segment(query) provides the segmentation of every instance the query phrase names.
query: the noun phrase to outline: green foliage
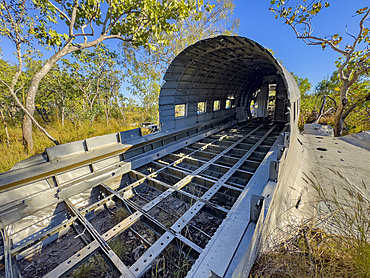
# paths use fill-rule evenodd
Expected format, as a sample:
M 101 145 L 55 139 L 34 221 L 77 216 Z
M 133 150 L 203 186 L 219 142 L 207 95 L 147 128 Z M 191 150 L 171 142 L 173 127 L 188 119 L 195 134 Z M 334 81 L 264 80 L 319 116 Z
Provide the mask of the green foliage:
M 159 40 L 163 40 L 162 33 L 177 31 L 176 20 L 188 17 L 191 12 L 196 10 L 199 11 L 202 5 L 202 1 L 196 1 L 192 0 L 186 1 L 180 0 L 174 1 L 170 0 L 158 1 L 147 0 L 141 1 L 123 1 L 119 0 L 107 1 L 100 0 L 68 1 L 35 0 L 31 1 L 24 0 L 20 0 L 9 3 L 4 0 L 0 4 L 1 11 L 0 16 L 0 35 L 6 37 L 12 36 L 13 32 L 21 32 L 28 37 L 34 37 L 42 45 L 54 47 L 61 47 L 66 43 L 79 37 L 94 36 L 96 27 L 101 29 L 100 34 L 104 35 L 117 36 L 124 39 L 130 38 L 135 46 L 147 45 L 149 37 L 153 36 Z M 8 18 L 12 15 L 21 20 L 22 30 L 13 31 L 14 23 Z M 68 26 L 67 30 L 56 29 L 55 25 Z M 81 31 L 75 35 L 74 31 Z M 85 33 L 85 29 L 90 29 L 86 32 Z M 5 12 L 8 9 L 9 13 Z
M 365 75 L 363 75 L 349 88 L 347 96 L 348 103 L 347 108 L 344 112 L 342 117 L 347 131 L 351 133 L 370 129 L 370 106 L 369 104 L 370 96 L 369 92 L 370 88 L 370 79 Z M 331 77 L 320 82 L 316 88 L 316 93 L 319 97 L 326 95 L 330 97 L 325 107 L 326 111 L 332 107 L 336 110 L 339 102 L 340 102 L 340 89 L 343 85 L 342 82 L 338 76 L 338 72 L 334 72 Z
M 150 121 L 157 117 L 157 113 L 150 114 L 146 109 L 133 100 L 122 95 L 120 88 L 122 73 L 114 67 L 116 63 L 116 56 L 103 45 L 92 48 L 92 51 L 82 50 L 80 55 L 55 65 L 51 69 L 40 84 L 35 101 L 36 111 L 35 118 L 43 124 L 49 133 L 58 138 L 61 143 L 65 143 L 80 140 L 91 137 L 121 131 L 138 127 L 141 122 Z M 28 153 L 23 147 L 21 129 L 23 114 L 21 110 L 15 103 L 14 99 L 10 96 L 8 88 L 2 83 L 0 83 L 0 139 L 0 155 L 5 158 L 0 162 L 0 171 L 7 171 L 17 162 L 34 154 L 43 152 L 46 147 L 54 145 L 49 141 L 38 131 L 33 134 L 33 138 L 36 143 L 34 150 Z M 31 78 L 43 65 L 42 57 L 36 51 L 28 51 L 23 57 L 25 65 L 19 79 L 23 84 L 17 88 L 17 95 L 24 104 L 27 93 L 25 87 L 29 86 Z M 0 78 L 6 82 L 11 82 L 11 76 L 17 70 L 17 66 L 0 59 Z M 90 111 L 90 103 L 94 104 Z M 87 95 L 85 99 L 84 91 Z
M 78 94 L 78 98 L 74 97 L 74 99 L 79 99 L 78 103 L 74 103 L 74 112 L 79 116 L 92 122 L 99 113 L 105 112 L 108 119 L 112 103 L 110 100 L 115 96 L 119 94 L 120 88 L 120 80 L 122 75 L 121 71 L 115 69 L 117 55 L 109 50 L 104 44 L 100 44 L 90 49 L 85 49 L 78 53 L 74 53 L 71 57 L 75 59 L 63 59 L 64 68 L 68 69 L 69 74 L 74 80 L 76 89 L 75 93 Z
M 200 39 L 220 34 L 230 34 L 237 28 L 238 20 L 230 20 L 234 6 L 232 0 L 217 0 L 214 5 L 203 5 L 203 1 L 192 0 L 136 1 L 111 1 L 89 0 L 83 1 L 15 0 L 11 2 L 0 0 L 0 36 L 10 41 L 14 47 L 18 63 L 13 64 L 0 59 L 0 106 L 2 121 L 0 128 L 0 138 L 4 159 L 1 166 L 1 171 L 8 170 L 16 162 L 29 156 L 41 152 L 51 145 L 38 131 L 28 139 L 36 142 L 35 148 L 28 153 L 22 149 L 21 128 L 24 112 L 19 108 L 10 92 L 14 92 L 26 109 L 40 121 L 51 134 L 63 143 L 137 127 L 140 122 L 158 122 L 158 97 L 162 75 L 170 62 L 184 47 Z M 102 42 L 107 39 L 118 39 L 124 41 L 122 45 L 127 56 L 120 63 L 128 68 L 124 75 L 117 65 L 117 54 L 111 51 Z M 121 81 L 125 78 L 132 86 L 129 91 L 140 98 L 141 105 L 121 94 Z M 41 53 L 39 46 L 54 50 L 54 55 L 47 60 Z
M 13 75 L 10 84 L 2 81 L 8 88 L 11 95 L 16 99 L 19 106 L 24 106 L 23 110 L 28 116 L 23 119 L 23 139 L 27 148 L 31 151 L 33 147 L 32 134 L 32 122 L 52 140 L 57 143 L 34 119 L 33 115 L 36 109 L 35 103 L 41 82 L 57 63 L 67 55 L 73 53 L 80 55 L 83 63 L 88 63 L 97 58 L 95 53 L 83 53 L 84 49 L 97 46 L 105 40 L 112 39 L 118 39 L 125 42 L 130 42 L 132 46 L 137 47 L 142 46 L 148 49 L 153 49 L 150 39 L 162 44 L 168 44 L 167 35 L 177 30 L 177 21 L 185 19 L 193 14 L 200 17 L 203 0 L 171 0 L 155 1 L 151 0 L 133 1 L 114 0 L 110 1 L 99 0 L 65 1 L 39 0 L 16 0 L 9 2 L 0 0 L 0 36 L 6 38 L 13 44 L 18 62 L 17 69 Z M 31 45 L 35 47 L 44 46 L 48 49 L 54 48 L 55 53 L 40 66 L 33 74 L 28 85 L 24 105 L 17 98 L 17 84 L 22 87 L 20 78 L 23 68 L 22 46 Z M 88 116 L 91 122 L 97 115 L 100 110 L 94 105 L 96 97 L 100 94 L 101 79 L 97 76 L 94 80 L 96 87 L 95 93 L 91 94 L 83 90 L 84 98 L 89 100 Z M 103 105 L 108 124 L 110 109 L 107 95 Z M 100 53 L 104 53 L 104 49 L 98 49 Z M 116 87 L 117 82 L 109 82 Z M 108 88 L 108 84 L 103 85 Z
M 335 89 L 339 95 L 333 118 L 335 136 L 341 136 L 344 121 L 354 109 L 348 98 L 352 98 L 351 92 L 364 90 L 358 90 L 357 85 L 358 81 L 362 76 L 367 75 L 370 69 L 370 35 L 369 31 L 370 25 L 370 10 L 367 6 L 356 11 L 359 21 L 358 32 L 356 36 L 350 35 L 353 40 L 352 44 L 343 47 L 341 44 L 343 37 L 338 33 L 333 35 L 323 36 L 314 35 L 313 19 L 324 10 L 330 7 L 330 2 L 298 0 L 293 1 L 276 0 L 272 0 L 270 10 L 276 14 L 276 18 L 280 17 L 284 19 L 286 24 L 291 26 L 297 38 L 301 39 L 309 45 L 320 45 L 324 50 L 327 46 L 342 56 L 335 63 L 338 69 L 338 75 L 340 82 Z M 360 106 L 368 101 L 368 94 L 362 95 L 362 99 L 358 98 L 361 94 L 356 94 L 355 103 Z
M 126 44 L 122 43 L 121 60 L 121 64 L 126 68 L 125 75 L 125 79 L 130 85 L 128 89 L 133 95 L 137 96 L 146 108 L 151 111 L 156 111 L 158 107 L 158 97 L 163 76 L 170 62 L 186 47 L 202 39 L 216 36 L 222 34 L 228 35 L 233 34 L 239 25 L 239 19 L 231 19 L 235 4 L 230 0 L 216 0 L 213 5 L 206 5 L 206 9 L 203 13 L 191 12 L 188 18 L 178 21 L 177 25 L 178 29 L 173 32 L 161 33 L 161 40 L 153 36 L 149 38 L 149 42 L 150 48 L 140 49 L 131 43 Z M 164 44 L 162 39 L 168 42 L 168 44 Z
M 150 121 L 152 116 L 144 108 L 139 106 L 133 100 L 127 100 L 125 108 L 125 119 L 118 117 L 121 115 L 117 108 L 111 112 L 115 116 L 109 119 L 109 125 L 107 126 L 104 113 L 98 115 L 92 124 L 87 120 L 70 116 L 66 117 L 64 125 L 62 126 L 61 111 L 55 108 L 48 110 L 48 116 L 50 121 L 45 127 L 52 136 L 58 136 L 61 143 L 65 143 L 77 141 L 96 136 L 137 128 L 141 122 Z M 37 130 L 33 133 L 33 138 L 35 142 L 35 147 L 32 153 L 28 153 L 24 148 L 22 143 L 21 114 L 18 110 L 15 117 L 11 118 L 9 113 L 7 119 L 10 138 L 10 143 L 6 143 L 6 136 L 3 123 L 0 121 L 0 155 L 3 159 L 0 160 L 0 172 L 9 171 L 14 164 L 35 154 L 44 152 L 45 148 L 53 146 L 52 142 L 43 136 L 41 132 Z M 34 116 L 40 121 L 42 121 L 41 117 L 38 113 Z
M 305 94 L 301 95 L 301 112 L 299 122 L 300 129 L 306 123 L 311 123 L 317 119 L 320 109 L 323 103 L 324 97 L 326 97 L 326 103 L 324 107 L 324 114 L 320 122 L 320 123 L 332 125 L 334 124 L 333 116 L 334 112 L 337 108 L 340 101 L 340 93 L 339 89 L 342 85 L 342 81 L 339 79 L 337 70 L 328 78 L 324 79 L 318 83 L 313 94 Z M 347 108 L 343 114 L 343 118 L 346 130 L 349 133 L 355 133 L 370 129 L 370 97 L 369 93 L 370 89 L 370 80 L 367 76 L 363 76 L 348 90 L 348 101 Z
M 11 64 L 1 59 L 0 62 L 0 79 L 7 83 L 11 83 L 11 75 L 17 70 Z M 0 92 L 1 90 L 0 97 L 0 103 L 1 107 L 5 108 L 7 106 L 11 105 L 12 101 L 11 97 L 8 91 L 6 86 L 2 83 L 0 83 Z
M 326 8 L 330 6 L 329 2 L 322 3 L 322 1 L 316 1 L 308 2 L 304 0 L 302 1 L 296 1 L 297 4 L 292 6 L 288 5 L 289 1 L 279 0 L 273 0 L 269 3 L 271 4 L 270 10 L 276 13 L 276 18 L 280 17 L 286 20 L 286 24 L 295 26 L 301 24 L 305 25 L 301 34 L 301 36 L 305 37 L 311 35 L 311 29 L 304 23 L 309 23 L 319 12 Z M 332 37 L 332 43 L 338 44 L 337 42 L 341 40 L 340 36 L 339 39 L 337 34 Z M 323 48 L 326 44 L 324 42 Z
M 301 94 L 301 98 L 305 96 L 310 92 L 312 85 L 309 81 L 308 78 L 303 78 L 299 77 L 293 73 L 291 73 L 293 76 L 298 85 Z

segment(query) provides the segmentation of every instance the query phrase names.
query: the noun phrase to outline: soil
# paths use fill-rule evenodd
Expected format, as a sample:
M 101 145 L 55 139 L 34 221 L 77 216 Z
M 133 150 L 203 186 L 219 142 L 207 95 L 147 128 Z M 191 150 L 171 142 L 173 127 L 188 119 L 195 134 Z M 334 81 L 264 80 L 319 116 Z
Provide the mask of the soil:
M 64 236 L 60 238 L 51 244 L 47 245 L 30 258 L 24 258 L 18 261 L 18 267 L 21 273 L 23 278 L 31 278 L 42 277 L 63 262 L 83 248 L 85 246 L 84 244 L 76 232 L 71 228 L 70 228 L 69 232 Z

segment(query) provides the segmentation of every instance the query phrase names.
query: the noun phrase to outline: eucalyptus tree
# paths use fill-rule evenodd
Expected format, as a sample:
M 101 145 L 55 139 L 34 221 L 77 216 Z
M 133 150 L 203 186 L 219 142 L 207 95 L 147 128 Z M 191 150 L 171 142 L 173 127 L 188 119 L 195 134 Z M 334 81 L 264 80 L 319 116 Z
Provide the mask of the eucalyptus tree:
M 109 50 L 107 46 L 102 43 L 90 49 L 85 49 L 77 53 L 73 53 L 71 59 L 63 59 L 63 63 L 70 69 L 70 75 L 75 81 L 77 88 L 82 94 L 82 106 L 81 113 L 92 122 L 103 107 L 104 100 L 101 100 L 102 95 L 107 95 L 106 79 L 114 73 L 118 74 L 115 69 L 116 63 L 116 54 Z
M 107 128 L 108 128 L 112 110 L 118 110 L 122 116 L 124 116 L 123 108 L 118 106 L 121 104 L 119 102 L 121 85 L 122 73 L 119 69 L 112 69 L 106 75 L 102 82 L 102 105 L 104 108 L 104 112 L 106 120 Z
M 79 108 L 79 103 L 82 97 L 77 85 L 77 81 L 71 73 L 70 62 L 66 63 L 62 62 L 60 65 L 56 65 L 52 68 L 48 74 L 48 78 L 44 78 L 44 80 L 47 79 L 47 91 L 52 93 L 52 98 L 48 97 L 47 101 L 52 102 L 51 104 L 55 109 L 54 113 L 59 122 L 59 114 L 62 126 L 66 125 L 64 120 L 69 119 L 74 125 L 79 118 L 78 115 Z
M 232 0 L 214 0 L 208 5 L 203 13 L 192 12 L 189 17 L 178 22 L 178 30 L 174 32 L 164 33 L 162 38 L 154 37 L 150 37 L 150 47 L 143 49 L 131 43 L 124 43 L 120 55 L 122 63 L 126 69 L 124 73 L 126 82 L 130 85 L 127 90 L 139 98 L 143 106 L 148 110 L 157 110 L 158 101 L 158 97 L 163 76 L 168 66 L 175 57 L 184 49 L 188 46 L 200 40 L 223 34 L 228 35 L 234 34 L 239 26 L 239 19 L 233 17 L 233 13 L 235 5 Z
M 348 103 L 345 110 L 342 115 L 342 120 L 345 125 L 347 130 L 353 129 L 356 125 L 352 118 L 360 124 L 360 122 L 367 122 L 367 130 L 370 126 L 370 79 L 367 75 L 363 74 L 353 84 L 348 90 L 347 95 Z M 337 70 L 329 77 L 324 79 L 318 83 L 315 89 L 315 95 L 322 100 L 322 107 L 327 111 L 336 110 L 340 102 L 340 93 L 339 89 L 342 85 L 342 81 L 340 79 Z
M 24 105 L 18 100 L 18 104 L 24 108 L 26 114 L 23 121 L 23 136 L 25 144 L 29 150 L 33 150 L 32 129 L 32 121 L 35 110 L 35 98 L 41 81 L 57 62 L 67 55 L 97 45 L 106 40 L 116 39 L 125 42 L 130 42 L 135 46 L 141 46 L 150 47 L 149 38 L 154 38 L 158 41 L 167 41 L 165 34 L 177 30 L 176 21 L 185 19 L 193 13 L 197 14 L 203 4 L 201 0 L 164 0 L 160 1 L 146 0 L 137 1 L 133 0 L 126 1 L 116 0 L 44 0 L 0 0 L 0 36 L 10 40 L 14 48 L 18 62 L 18 68 L 10 83 L 6 83 L 10 92 L 14 93 L 22 85 L 18 83 L 22 68 L 22 46 L 33 43 L 37 46 L 43 45 L 54 50 L 53 56 L 45 60 L 40 70 L 34 74 L 29 85 Z M 47 136 L 56 143 L 56 139 Z M 16 94 L 12 95 L 16 98 Z
M 339 98 L 334 117 L 334 136 L 340 136 L 343 128 L 343 123 L 344 117 L 353 111 L 352 106 L 348 106 L 348 94 L 351 87 L 355 85 L 359 78 L 364 75 L 368 75 L 370 68 L 370 9 L 367 7 L 362 7 L 355 12 L 358 19 L 358 31 L 353 35 L 345 31 L 347 36 L 353 40 L 350 44 L 342 45 L 343 36 L 338 33 L 325 36 L 321 36 L 314 34 L 314 30 L 313 19 L 325 9 L 330 7 L 330 2 L 298 0 L 294 1 L 284 0 L 272 0 L 270 10 L 276 14 L 276 18 L 280 17 L 284 19 L 285 23 L 291 27 L 298 39 L 302 40 L 309 45 L 319 45 L 324 49 L 329 48 L 341 55 L 339 59 L 336 63 L 340 85 L 336 90 L 339 94 Z
M 12 103 L 12 102 L 10 98 L 12 97 L 9 95 L 7 87 L 3 84 L 0 83 L 0 116 L 3 122 L 5 134 L 6 136 L 6 141 L 9 145 L 10 141 L 10 137 L 9 134 L 7 118 L 8 114 L 8 111 Z M 12 66 L 7 62 L 1 59 L 0 60 L 0 79 L 5 81 L 10 82 L 9 77 L 10 75 L 11 77 Z

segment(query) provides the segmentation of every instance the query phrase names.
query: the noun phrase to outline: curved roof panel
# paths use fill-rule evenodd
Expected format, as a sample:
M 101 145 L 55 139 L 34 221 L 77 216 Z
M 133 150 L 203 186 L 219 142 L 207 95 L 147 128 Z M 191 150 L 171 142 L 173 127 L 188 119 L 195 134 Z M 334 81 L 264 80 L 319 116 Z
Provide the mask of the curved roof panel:
M 257 43 L 244 37 L 234 36 L 219 36 L 214 38 L 202 40 L 190 46 L 183 51 L 173 60 L 164 77 L 165 82 L 161 89 L 159 100 L 160 121 L 163 125 L 162 129 L 167 130 L 178 129 L 229 114 L 235 113 L 236 109 L 225 110 L 225 99 L 233 99 L 233 106 L 240 107 L 247 105 L 249 97 L 261 86 L 265 77 L 270 76 L 280 77 L 283 81 L 282 86 L 287 87 L 287 82 L 283 76 L 287 74 L 291 77 L 272 55 L 269 51 Z M 175 105 L 186 104 L 186 116 L 175 118 Z M 199 102 L 206 102 L 207 110 L 206 115 L 199 115 L 196 104 Z M 213 111 L 212 103 L 215 99 L 221 101 L 221 110 Z

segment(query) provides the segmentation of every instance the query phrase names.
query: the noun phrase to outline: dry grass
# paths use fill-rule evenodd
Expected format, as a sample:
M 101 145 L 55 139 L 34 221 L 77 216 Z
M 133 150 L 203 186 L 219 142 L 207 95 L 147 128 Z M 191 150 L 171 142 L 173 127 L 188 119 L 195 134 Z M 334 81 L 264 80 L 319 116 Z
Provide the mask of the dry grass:
M 117 207 L 117 210 L 114 212 L 114 216 L 113 221 L 114 225 L 116 225 L 118 224 L 125 219 L 130 216 L 130 213 L 126 211 L 126 210 L 121 207 Z
M 367 277 L 358 273 L 353 259 L 349 251 L 350 245 L 339 236 L 331 236 L 324 232 L 320 229 L 307 226 L 302 226 L 296 233 L 274 248 L 269 252 L 264 254 L 257 259 L 251 272 L 251 277 Z
M 124 122 L 120 119 L 110 119 L 108 126 L 105 119 L 98 119 L 91 123 L 88 121 L 78 121 L 74 124 L 66 120 L 64 127 L 58 119 L 52 119 L 52 123 L 48 125 L 43 124 L 47 131 L 62 144 L 111 133 L 123 131 L 139 127 L 139 123 L 146 121 L 152 117 L 147 113 L 138 111 L 134 112 L 126 112 L 126 121 Z M 55 144 L 48 139 L 38 130 L 34 127 L 33 137 L 34 139 L 34 149 L 32 153 L 28 153 L 24 147 L 22 141 L 21 122 L 12 123 L 8 123 L 10 142 L 7 142 L 3 124 L 1 121 L 0 126 L 0 157 L 2 158 L 0 161 L 0 172 L 8 171 L 12 168 L 14 164 L 31 156 L 43 152 L 45 148 L 53 146 Z M 41 124 L 42 120 L 36 117 Z
M 112 271 L 112 270 L 107 264 L 102 255 L 96 253 L 93 255 L 87 260 L 81 264 L 78 268 L 74 270 L 66 277 L 71 278 L 93 278 L 104 277 L 109 278 L 114 277 L 118 277 L 118 273 L 116 270 Z
M 296 226 L 293 232 L 278 244 L 259 256 L 254 265 L 250 274 L 251 277 L 366 277 L 370 277 L 370 207 L 369 192 L 364 181 L 359 185 L 352 184 L 339 172 L 329 169 L 336 177 L 336 184 L 324 187 L 318 181 L 313 173 L 306 175 L 305 182 L 313 188 L 318 195 L 315 203 L 317 215 L 311 219 L 307 219 L 301 224 Z
M 187 274 L 190 270 L 194 262 L 189 256 L 189 253 L 185 253 L 182 249 L 185 245 L 179 241 L 175 241 L 164 249 L 160 256 L 156 259 L 155 264 L 150 271 L 146 273 L 145 277 L 151 277 L 156 278 L 161 277 L 182 278 L 186 277 Z

